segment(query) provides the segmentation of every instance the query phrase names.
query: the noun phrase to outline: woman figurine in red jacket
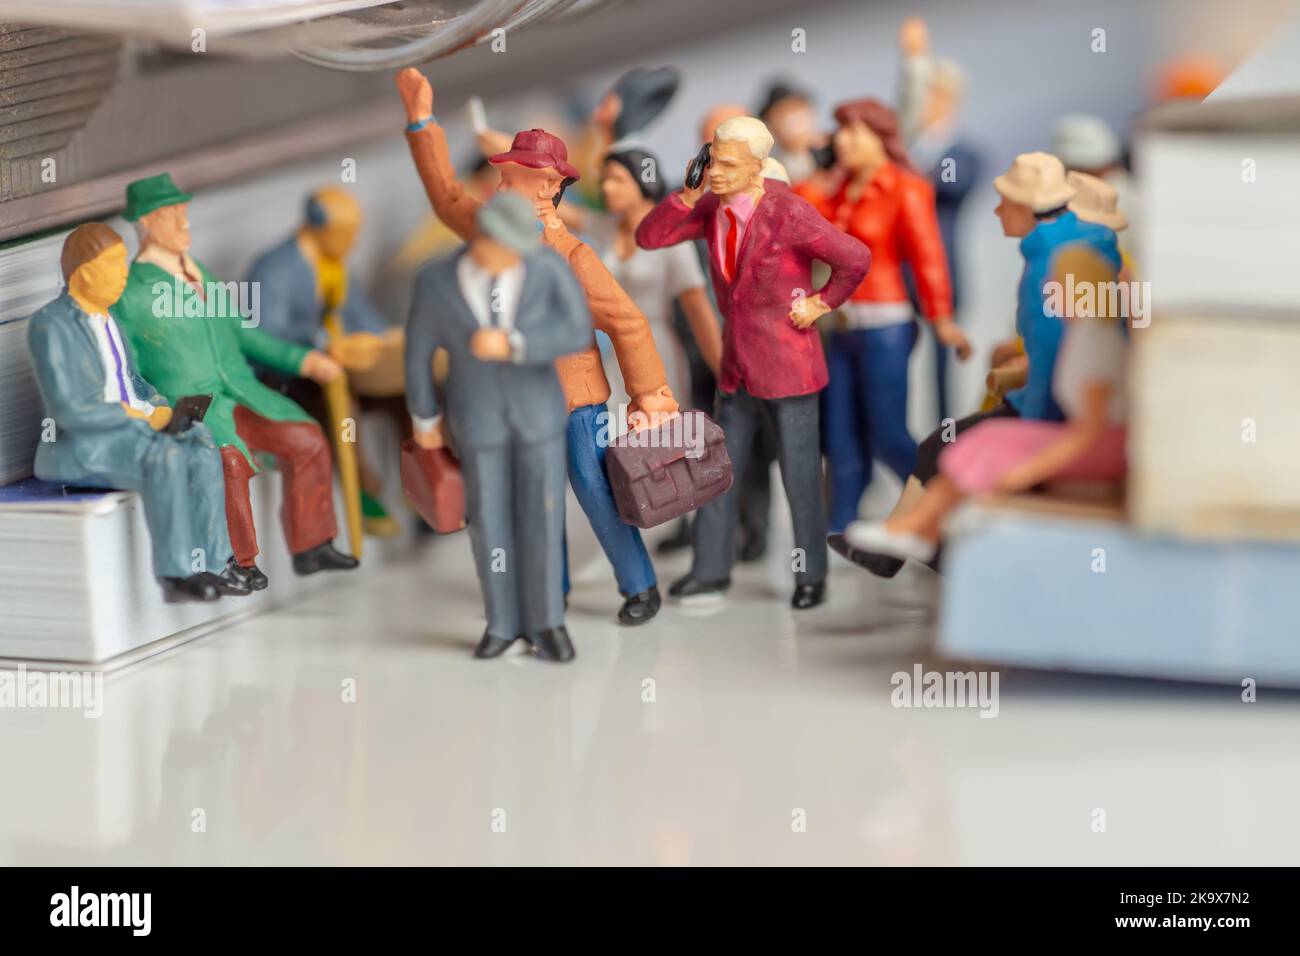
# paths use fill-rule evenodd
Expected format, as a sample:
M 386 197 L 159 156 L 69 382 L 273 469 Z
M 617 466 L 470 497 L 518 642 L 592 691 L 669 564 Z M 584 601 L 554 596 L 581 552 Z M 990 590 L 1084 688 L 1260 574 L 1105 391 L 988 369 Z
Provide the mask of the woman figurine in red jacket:
M 830 181 L 818 176 L 795 188 L 834 224 L 869 247 L 872 254 L 870 271 L 842 308 L 827 353 L 830 377 L 823 403 L 824 437 L 831 470 L 830 532 L 838 532 L 857 517 L 858 504 L 870 480 L 873 459 L 881 460 L 905 481 L 915 465 L 917 446 L 906 425 L 909 357 L 917 339 L 917 327 L 902 268 L 905 261 L 912 268 L 924 317 L 932 323 L 939 343 L 954 348 L 962 361 L 970 355 L 970 343 L 952 319 L 951 281 L 936 215 L 934 191 L 928 181 L 913 170 L 900 139 L 895 112 L 877 100 L 867 99 L 840 104 L 833 113 L 839 126 L 833 140 L 837 165 Z

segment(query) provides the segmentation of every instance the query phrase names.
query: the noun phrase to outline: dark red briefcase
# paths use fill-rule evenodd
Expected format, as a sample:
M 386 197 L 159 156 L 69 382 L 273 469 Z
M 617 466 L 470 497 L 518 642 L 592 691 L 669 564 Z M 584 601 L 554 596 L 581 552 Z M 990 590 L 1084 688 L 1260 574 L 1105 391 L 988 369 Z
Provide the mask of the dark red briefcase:
M 609 479 L 620 515 L 626 523 L 643 529 L 657 526 L 694 510 L 726 492 L 732 484 L 732 469 L 722 429 L 703 412 L 692 409 L 640 432 L 630 431 L 614 440 L 607 449 L 606 464 Z
M 426 449 L 416 445 L 413 440 L 408 439 L 403 442 L 401 449 L 400 478 L 404 492 L 422 518 L 439 533 L 450 533 L 465 527 L 465 500 L 463 480 L 457 459 L 446 448 Z

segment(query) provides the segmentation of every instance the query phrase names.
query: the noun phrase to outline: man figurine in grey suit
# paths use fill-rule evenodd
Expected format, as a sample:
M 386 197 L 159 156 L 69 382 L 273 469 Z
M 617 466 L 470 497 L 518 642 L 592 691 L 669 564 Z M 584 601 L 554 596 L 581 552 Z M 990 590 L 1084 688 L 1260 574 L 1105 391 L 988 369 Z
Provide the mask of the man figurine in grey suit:
M 174 414 L 160 394 L 136 373 L 122 337 L 109 311 L 125 289 L 128 273 L 127 249 L 120 236 L 102 223 L 89 223 L 74 230 L 64 243 L 61 265 L 67 289 L 28 320 L 29 352 L 46 415 L 54 422 L 53 434 L 38 447 L 34 468 L 37 478 L 69 484 L 139 491 L 153 546 L 153 566 L 168 602 L 216 600 L 221 594 L 248 595 L 253 587 L 234 559 L 227 531 L 221 458 L 206 427 L 197 422 L 178 434 L 165 432 Z
M 488 622 L 475 656 L 498 657 L 521 637 L 541 660 L 569 661 L 575 653 L 565 627 L 562 583 L 567 405 L 554 360 L 585 348 L 592 339 L 592 320 L 581 288 L 562 257 L 542 245 L 532 205 L 514 193 L 499 193 L 477 212 L 478 236 L 467 246 L 427 267 L 418 277 L 406 337 L 406 388 L 416 444 L 429 449 L 453 443 L 464 474 L 469 529 Z M 445 417 L 435 394 L 431 363 L 437 348 L 446 348 L 449 360 Z

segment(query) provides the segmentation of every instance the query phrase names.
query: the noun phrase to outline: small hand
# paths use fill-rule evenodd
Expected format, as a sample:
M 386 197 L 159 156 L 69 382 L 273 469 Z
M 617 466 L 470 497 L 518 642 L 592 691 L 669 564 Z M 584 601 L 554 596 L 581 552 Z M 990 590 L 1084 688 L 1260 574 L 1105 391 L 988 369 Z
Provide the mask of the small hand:
M 436 426 L 430 429 L 414 431 L 413 438 L 418 447 L 433 450 L 446 447 L 449 443 L 449 438 L 446 428 L 446 418 L 441 418 Z
M 665 385 L 657 391 L 643 395 L 633 401 L 628 418 L 632 429 L 639 432 L 647 428 L 656 427 L 679 412 L 679 406 L 672 394 L 670 387 Z
M 829 306 L 825 303 L 820 294 L 814 294 L 813 296 L 797 300 L 789 315 L 792 324 L 799 329 L 805 329 L 812 325 L 823 315 L 830 311 Z
M 934 328 L 937 339 L 942 345 L 954 349 L 960 362 L 968 359 L 972 352 L 971 344 L 959 326 L 950 318 L 945 318 L 934 323 Z
M 380 359 L 386 344 L 386 338 L 370 333 L 356 333 L 342 337 L 330 344 L 329 355 L 344 368 L 351 371 L 365 371 L 374 367 Z
M 161 432 L 166 429 L 173 419 L 173 410 L 170 406 L 155 406 L 148 419 L 148 423 L 153 430 Z
M 929 41 L 928 28 L 925 20 L 917 16 L 910 16 L 903 21 L 899 33 L 899 46 L 906 57 L 915 57 L 925 54 L 929 48 Z
M 490 328 L 482 328 L 473 333 L 469 344 L 471 353 L 477 358 L 483 361 L 504 361 L 509 359 L 511 354 L 511 346 L 506 332 L 500 329 Z
M 342 373 L 342 369 L 338 362 L 323 352 L 314 349 L 305 356 L 299 370 L 299 374 L 320 384 L 327 384 L 335 379 Z
M 432 115 L 433 93 L 428 79 L 416 68 L 409 67 L 399 72 L 396 78 L 396 84 L 407 113 L 408 121 L 413 123 Z

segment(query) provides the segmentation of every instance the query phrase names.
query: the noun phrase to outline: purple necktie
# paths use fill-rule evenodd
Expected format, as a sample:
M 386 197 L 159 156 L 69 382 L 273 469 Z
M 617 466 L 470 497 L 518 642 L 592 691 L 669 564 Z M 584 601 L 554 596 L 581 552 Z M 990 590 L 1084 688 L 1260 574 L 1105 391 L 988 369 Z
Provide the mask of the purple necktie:
M 130 402 L 130 396 L 124 375 L 123 361 L 116 344 L 111 324 L 106 320 L 105 325 L 105 331 L 115 363 L 115 371 L 120 390 L 120 399 L 124 402 Z

